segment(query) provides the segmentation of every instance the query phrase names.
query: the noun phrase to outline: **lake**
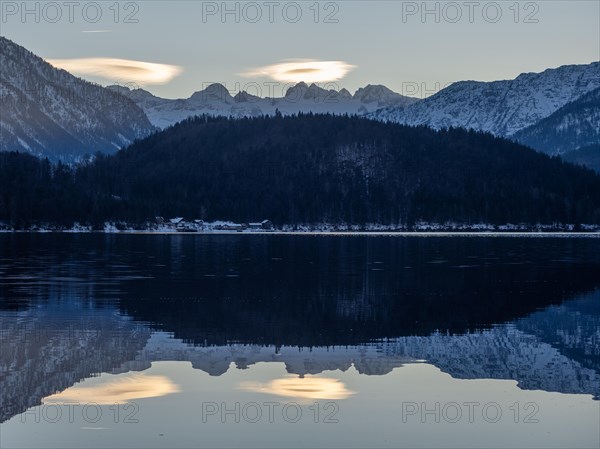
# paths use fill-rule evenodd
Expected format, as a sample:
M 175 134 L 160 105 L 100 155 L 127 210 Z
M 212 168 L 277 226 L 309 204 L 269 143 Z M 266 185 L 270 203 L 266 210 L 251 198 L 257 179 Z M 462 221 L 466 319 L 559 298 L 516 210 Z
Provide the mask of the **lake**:
M 48 234 L 0 234 L 0 447 L 5 448 L 143 448 L 320 447 L 349 448 L 478 447 L 595 448 L 600 447 L 600 238 L 569 236 L 242 235 Z

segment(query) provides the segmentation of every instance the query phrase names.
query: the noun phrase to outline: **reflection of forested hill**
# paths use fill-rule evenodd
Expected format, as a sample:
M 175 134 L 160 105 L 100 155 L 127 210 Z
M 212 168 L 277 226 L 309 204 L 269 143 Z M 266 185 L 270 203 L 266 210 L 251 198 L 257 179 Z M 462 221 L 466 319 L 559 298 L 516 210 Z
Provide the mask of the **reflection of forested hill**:
M 209 259 L 198 261 L 199 254 L 210 250 L 187 247 L 171 257 L 172 262 L 163 269 L 178 272 L 178 278 L 154 275 L 154 280 L 136 283 L 136 289 L 128 288 L 120 301 L 122 311 L 186 341 L 221 345 L 230 342 L 311 346 L 355 343 L 377 338 L 419 334 L 427 335 L 436 330 L 455 332 L 484 328 L 496 323 L 509 321 L 598 286 L 600 263 L 555 262 L 529 242 L 487 242 L 484 256 L 474 256 L 478 251 L 474 242 L 460 243 L 439 239 L 430 240 L 342 239 L 329 241 L 311 237 L 297 240 L 287 240 L 285 245 L 271 240 L 234 243 L 234 251 L 221 256 L 209 252 Z M 255 244 L 261 250 L 260 257 L 253 256 Z M 211 242 L 203 240 L 210 248 Z
M 427 335 L 436 330 L 459 333 L 509 321 L 598 287 L 600 283 L 600 239 L 468 238 L 414 238 L 279 236 L 192 236 L 14 235 L 0 240 L 0 252 L 17 260 L 1 268 L 8 282 L 0 282 L 0 307 L 20 307 L 46 300 L 50 295 L 92 297 L 95 302 L 117 301 L 122 312 L 157 329 L 165 330 L 186 341 L 221 345 L 230 342 L 301 346 L 360 343 L 372 339 L 405 335 Z
M 469 379 L 515 379 L 521 388 L 567 393 L 600 395 L 600 291 L 566 302 L 559 306 L 550 306 L 511 323 L 460 335 L 436 332 L 430 335 L 399 337 L 355 346 L 306 348 L 247 345 L 238 344 L 206 347 L 187 345 L 162 333 L 154 334 L 136 360 L 120 368 L 126 370 L 149 366 L 152 360 L 189 360 L 194 367 L 216 376 L 226 373 L 232 363 L 242 369 L 259 362 L 285 362 L 287 372 L 300 375 L 320 373 L 327 370 L 346 370 L 353 365 L 359 373 L 370 375 L 384 375 L 403 364 L 423 360 L 433 364 L 454 378 Z
M 189 360 L 196 367 L 216 375 L 226 371 L 231 361 L 243 367 L 259 361 L 283 361 L 290 373 L 305 374 L 354 366 L 364 374 L 383 374 L 414 359 L 426 359 L 454 377 L 516 379 L 522 387 L 598 395 L 600 313 L 598 292 L 566 302 L 600 286 L 600 239 L 412 238 L 281 236 L 196 236 L 12 235 L 0 237 L 0 400 L 4 419 L 40 402 L 42 398 L 96 373 L 146 369 L 153 360 Z M 169 340 L 156 335 L 147 343 L 152 330 L 160 329 L 177 337 Z M 337 345 L 335 352 L 322 348 Z
M 238 368 L 245 368 L 260 362 L 284 362 L 287 372 L 298 375 L 315 374 L 332 370 L 346 370 L 353 366 L 359 373 L 367 375 L 384 375 L 405 364 L 425 360 L 456 379 L 515 379 L 521 388 L 567 393 L 600 395 L 600 369 L 597 339 L 600 326 L 600 314 L 597 309 L 599 298 L 597 292 L 558 306 L 550 306 L 515 322 L 465 334 L 434 333 L 421 336 L 408 336 L 346 346 L 301 348 L 294 346 L 281 347 L 246 344 L 233 344 L 221 346 L 193 346 L 160 331 L 150 335 L 149 329 L 115 313 L 114 308 L 94 309 L 72 303 L 66 306 L 56 302 L 25 312 L 2 313 L 0 320 L 3 331 L 0 335 L 0 399 L 3 421 L 41 402 L 42 398 L 101 372 L 119 373 L 145 370 L 155 361 L 189 361 L 196 368 L 215 376 L 223 375 L 233 364 Z M 548 341 L 549 323 L 555 323 L 559 314 L 565 317 L 554 332 L 563 338 L 563 343 Z M 585 319 L 577 318 L 584 311 Z

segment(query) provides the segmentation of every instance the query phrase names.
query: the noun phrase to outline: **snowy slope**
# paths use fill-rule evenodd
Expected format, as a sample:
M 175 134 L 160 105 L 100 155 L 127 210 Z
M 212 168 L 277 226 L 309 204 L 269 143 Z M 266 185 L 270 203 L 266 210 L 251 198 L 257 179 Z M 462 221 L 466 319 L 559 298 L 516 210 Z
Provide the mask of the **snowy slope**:
M 583 147 L 600 144 L 600 88 L 599 88 L 564 106 L 546 118 L 535 124 L 516 133 L 513 138 L 517 141 L 540 151 L 551 155 L 568 153 Z
M 390 107 L 370 114 L 372 118 L 391 121 L 411 125 L 427 125 L 437 129 L 447 127 L 462 127 L 485 131 L 502 136 L 509 136 L 547 117 L 563 106 L 589 92 L 600 87 L 600 61 L 585 65 L 571 65 L 547 70 L 541 73 L 525 73 L 512 80 L 489 82 L 463 81 L 455 83 L 426 99 L 405 108 Z
M 160 128 L 164 128 L 191 116 L 204 114 L 230 116 L 237 118 L 252 116 L 273 115 L 278 110 L 284 115 L 302 112 L 347 114 L 364 114 L 385 107 L 402 107 L 415 103 L 418 99 L 402 96 L 381 85 L 369 85 L 358 90 L 353 97 L 345 88 L 339 91 L 324 89 L 314 84 L 309 85 L 301 82 L 287 90 L 285 96 L 276 98 L 261 98 L 242 91 L 233 96 L 222 84 L 212 84 L 203 90 L 196 92 L 189 98 L 176 100 L 159 98 L 142 89 L 131 90 L 121 86 L 109 86 L 109 88 L 127 96 L 140 106 L 154 125 Z
M 24 48 L 0 36 L 0 113 L 1 151 L 19 150 L 40 156 L 46 156 L 53 160 L 76 160 L 87 154 L 92 154 L 98 151 L 111 153 L 139 138 L 146 136 L 154 130 L 143 111 L 127 98 L 113 91 L 75 77 L 63 70 L 58 70 Z

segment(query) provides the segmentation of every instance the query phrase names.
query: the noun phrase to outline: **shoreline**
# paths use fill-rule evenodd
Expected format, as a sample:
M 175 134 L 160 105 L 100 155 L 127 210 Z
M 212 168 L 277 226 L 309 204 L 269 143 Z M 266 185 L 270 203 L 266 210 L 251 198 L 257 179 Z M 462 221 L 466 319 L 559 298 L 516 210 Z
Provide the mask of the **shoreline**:
M 184 236 L 230 236 L 234 235 L 245 236 L 281 236 L 285 235 L 294 236 L 371 236 L 422 237 L 542 237 L 566 237 L 600 238 L 600 230 L 592 231 L 540 231 L 534 230 L 500 231 L 464 230 L 460 231 L 446 230 L 424 231 L 337 231 L 324 230 L 292 231 L 279 230 L 273 231 L 229 231 L 223 230 L 188 232 L 140 230 L 107 231 L 103 230 L 72 230 L 0 230 L 0 234 L 49 234 L 124 235 L 146 235 L 169 236 L 177 235 Z
M 186 221 L 182 217 L 158 223 L 149 221 L 138 223 L 115 222 L 111 221 L 93 225 L 76 222 L 65 225 L 49 223 L 34 223 L 27 226 L 15 227 L 0 221 L 0 233 L 24 233 L 99 234 L 182 235 L 325 235 L 354 236 L 358 235 L 375 236 L 393 235 L 398 236 L 518 236 L 522 235 L 535 236 L 569 236 L 600 237 L 600 224 L 582 224 L 558 223 L 548 224 L 508 223 L 501 225 L 496 225 L 485 223 L 469 224 L 449 222 L 441 223 L 419 222 L 412 225 L 387 225 L 372 223 L 357 225 L 342 223 L 335 224 L 329 223 L 294 224 L 274 225 L 268 219 L 261 223 L 237 223 L 229 221 L 204 222 L 200 220 Z

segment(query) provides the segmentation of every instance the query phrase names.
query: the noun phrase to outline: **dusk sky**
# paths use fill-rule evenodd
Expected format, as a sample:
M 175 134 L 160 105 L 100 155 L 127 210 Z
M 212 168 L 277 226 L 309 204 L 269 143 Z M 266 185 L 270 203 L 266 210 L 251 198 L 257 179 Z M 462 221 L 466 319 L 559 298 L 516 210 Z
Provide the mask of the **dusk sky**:
M 329 81 L 352 92 L 367 84 L 383 84 L 400 93 L 422 97 L 454 81 L 469 79 L 486 81 L 513 78 L 523 72 L 533 72 L 568 64 L 586 64 L 600 59 L 600 1 L 518 2 L 509 1 L 493 2 L 426 2 L 429 13 L 423 17 L 423 2 L 379 1 L 304 2 L 227 2 L 226 7 L 232 12 L 222 17 L 223 2 L 164 1 L 121 2 L 116 9 L 113 2 L 77 2 L 72 11 L 61 1 L 47 7 L 48 2 L 29 2 L 25 16 L 21 2 L 2 1 L 2 34 L 40 56 L 85 78 L 105 84 L 121 84 L 144 87 L 157 95 L 170 98 L 187 97 L 212 82 L 221 82 L 233 93 L 248 86 L 251 93 L 282 95 L 285 88 L 301 79 L 323 83 Z

